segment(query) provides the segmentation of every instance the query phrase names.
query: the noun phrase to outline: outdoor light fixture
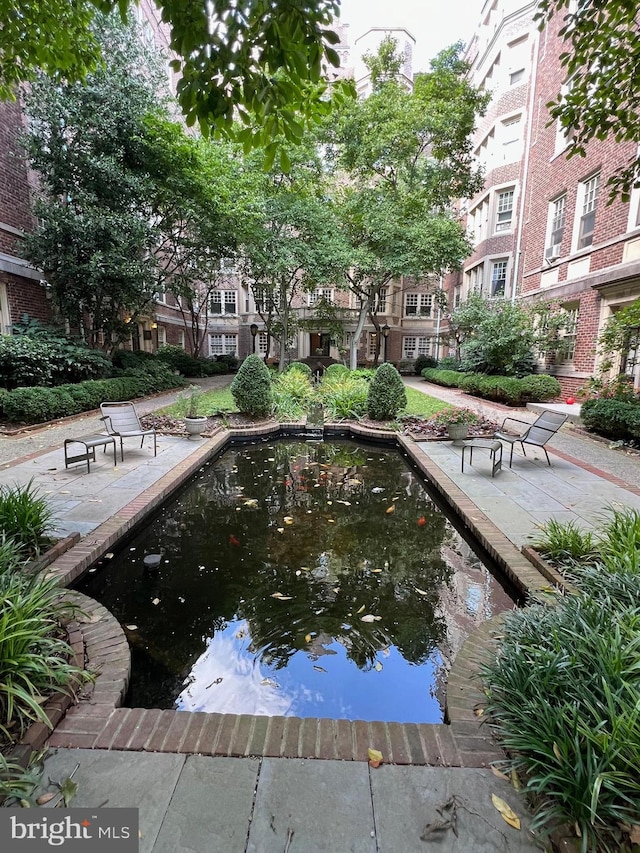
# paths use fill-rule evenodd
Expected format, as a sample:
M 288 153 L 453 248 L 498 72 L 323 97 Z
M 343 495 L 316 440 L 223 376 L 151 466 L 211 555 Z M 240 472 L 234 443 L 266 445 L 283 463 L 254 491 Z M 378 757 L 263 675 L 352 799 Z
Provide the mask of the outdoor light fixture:
M 387 360 L 387 340 L 390 330 L 389 324 L 382 325 L 381 331 L 383 336 L 384 342 L 384 346 L 383 359 L 385 363 Z
M 256 341 L 256 337 L 258 330 L 257 324 L 253 323 L 250 326 L 250 331 L 252 338 L 252 354 L 255 354 Z

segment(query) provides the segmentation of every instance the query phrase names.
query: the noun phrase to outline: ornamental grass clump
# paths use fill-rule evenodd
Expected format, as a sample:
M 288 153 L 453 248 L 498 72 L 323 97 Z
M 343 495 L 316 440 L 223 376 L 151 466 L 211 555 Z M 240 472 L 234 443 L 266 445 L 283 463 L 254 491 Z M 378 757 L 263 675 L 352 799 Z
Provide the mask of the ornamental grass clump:
M 328 367 L 322 378 L 319 389 L 319 394 L 328 420 L 339 421 L 347 419 L 358 419 L 366 415 L 369 386 L 367 379 L 350 370 L 342 365 L 335 364 Z
M 44 579 L 39 575 L 28 573 L 20 558 L 19 546 L 11 540 L 5 539 L 0 547 L 0 740 L 9 743 L 20 739 L 31 722 L 38 721 L 50 725 L 42 706 L 51 691 L 71 692 L 88 675 L 69 662 L 72 651 L 60 626 L 70 609 L 60 603 L 60 590 L 54 578 Z
M 240 412 L 254 416 L 266 416 L 272 413 L 273 405 L 272 382 L 268 367 L 258 355 L 252 354 L 243 361 L 230 387 L 235 402 Z
M 640 575 L 629 573 L 608 574 L 597 567 L 585 567 L 571 578 L 577 592 L 559 598 L 553 605 L 537 603 L 505 616 L 497 658 L 482 669 L 488 700 L 488 720 L 509 757 L 504 769 L 515 772 L 535 814 L 532 828 L 548 832 L 560 825 L 574 827 L 582 852 L 609 853 L 632 850 L 631 831 L 640 825 L 640 620 Z
M 311 383 L 311 371 L 307 372 L 296 367 L 294 362 L 286 372 L 278 375 L 272 385 L 272 391 L 275 415 L 281 421 L 291 421 L 300 419 L 305 415 L 316 396 Z
M 53 511 L 45 498 L 41 495 L 31 479 L 26 485 L 0 486 L 0 530 L 5 537 L 15 540 L 23 556 L 29 557 L 38 555 L 43 547 L 48 546 L 51 540 L 47 534 L 51 527 L 53 518 Z
M 367 411 L 370 418 L 374 420 L 383 421 L 394 420 L 398 414 L 407 404 L 407 398 L 403 382 L 396 368 L 391 363 L 384 363 L 377 370 L 370 384 L 367 405 Z
M 561 565 L 565 568 L 574 567 L 578 565 L 593 564 L 596 558 L 596 545 L 595 534 L 591 531 L 582 529 L 574 521 L 560 522 L 551 518 L 540 526 L 540 531 L 537 539 L 532 543 L 534 548 L 548 560 L 554 564 Z

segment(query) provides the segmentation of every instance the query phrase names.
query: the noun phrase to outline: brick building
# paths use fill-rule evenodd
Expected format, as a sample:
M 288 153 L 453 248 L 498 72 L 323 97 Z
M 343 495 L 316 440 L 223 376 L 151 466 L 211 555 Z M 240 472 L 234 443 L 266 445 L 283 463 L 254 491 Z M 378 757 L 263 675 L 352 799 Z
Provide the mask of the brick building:
M 534 20 L 537 3 L 518 0 L 486 0 L 481 9 L 481 21 L 467 49 L 473 83 L 493 93 L 490 106 L 474 137 L 476 159 L 486 168 L 486 179 L 481 193 L 466 202 L 468 232 L 474 247 L 461 272 L 446 277 L 445 286 L 454 307 L 474 292 L 489 298 L 502 296 L 530 304 L 535 301 L 551 302 L 565 312 L 565 352 L 539 366 L 559 379 L 564 394 L 575 394 L 598 369 L 597 337 L 610 314 L 640 296 L 640 191 L 635 190 L 629 203 L 618 200 L 607 206 L 606 182 L 619 166 L 635 159 L 638 146 L 609 139 L 591 142 L 584 157 L 566 158 L 567 139 L 559 125 L 551 121 L 546 104 L 560 95 L 567 80 L 558 58 L 567 46 L 558 36 L 561 15 L 540 33 Z M 635 353 L 625 354 L 620 367 L 640 381 Z

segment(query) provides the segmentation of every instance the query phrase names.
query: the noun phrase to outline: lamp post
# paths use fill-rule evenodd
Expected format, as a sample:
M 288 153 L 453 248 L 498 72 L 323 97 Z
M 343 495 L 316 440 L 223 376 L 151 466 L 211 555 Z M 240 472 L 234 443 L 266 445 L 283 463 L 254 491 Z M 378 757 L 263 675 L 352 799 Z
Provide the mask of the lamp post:
M 250 326 L 250 331 L 252 338 L 252 354 L 255 354 L 256 342 L 256 337 L 258 330 L 257 324 L 253 323 Z
M 384 323 L 386 324 L 382 326 L 381 331 L 383 336 L 384 344 L 383 356 L 383 360 L 386 364 L 387 358 L 387 341 L 390 330 L 389 324 Z

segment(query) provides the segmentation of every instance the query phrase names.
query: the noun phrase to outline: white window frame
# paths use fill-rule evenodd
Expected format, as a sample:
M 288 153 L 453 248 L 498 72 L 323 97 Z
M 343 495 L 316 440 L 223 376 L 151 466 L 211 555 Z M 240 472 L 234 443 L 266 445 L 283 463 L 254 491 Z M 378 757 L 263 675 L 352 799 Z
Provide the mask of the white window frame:
M 417 293 L 405 293 L 404 317 L 431 317 L 433 312 L 433 294 Z
M 576 342 L 579 314 L 579 303 L 562 305 L 561 307 L 563 312 L 567 317 L 567 321 L 560 333 L 560 335 L 564 341 L 569 343 L 569 350 L 559 353 L 556 362 L 562 364 L 573 364 L 575 357 Z
M 600 173 L 597 172 L 579 183 L 578 187 L 573 239 L 574 251 L 587 248 L 593 244 L 600 182 Z M 590 230 L 585 230 L 585 223 L 589 223 L 591 219 Z
M 215 333 L 210 333 L 209 338 L 209 349 L 210 355 L 237 355 L 237 344 L 238 338 L 237 334 Z
M 185 333 L 184 329 L 178 329 L 177 335 L 178 337 L 178 346 L 180 346 L 184 351 L 185 347 Z
M 210 313 L 214 316 L 237 315 L 237 290 L 217 290 L 212 293 L 210 299 Z M 220 311 L 216 310 L 214 306 L 220 304 Z
M 377 294 L 375 298 L 374 309 L 375 313 L 380 314 L 386 314 L 387 308 L 386 308 L 388 296 L 388 287 L 381 287 Z
M 511 187 L 496 191 L 494 229 L 494 233 L 501 233 L 511 231 L 513 227 L 513 215 L 515 207 L 515 187 Z
M 377 332 L 368 332 L 367 353 L 369 358 L 375 358 L 377 345 Z
M 567 193 L 563 194 L 550 201 L 548 209 L 547 236 L 545 242 L 545 259 L 550 262 L 557 259 L 560 255 L 561 251 L 561 247 L 566 221 Z
M 309 292 L 307 295 L 308 306 L 312 307 L 318 303 L 322 299 L 329 304 L 333 304 L 334 298 L 334 288 L 316 288 L 316 290 Z
M 166 345 L 167 341 L 166 332 L 166 327 L 161 325 L 156 326 L 157 343 L 157 347 L 159 348 Z
M 491 278 L 490 289 L 491 297 L 504 297 L 506 292 L 507 278 L 509 262 L 507 258 L 502 258 L 491 261 Z M 498 281 L 502 281 L 503 285 L 499 293 L 496 290 L 496 284 Z M 504 273 L 504 276 L 498 279 L 496 277 L 496 272 L 499 270 Z
M 267 346 L 268 336 L 266 331 L 259 331 L 257 335 L 256 346 L 256 351 L 261 355 L 266 355 L 267 351 Z

